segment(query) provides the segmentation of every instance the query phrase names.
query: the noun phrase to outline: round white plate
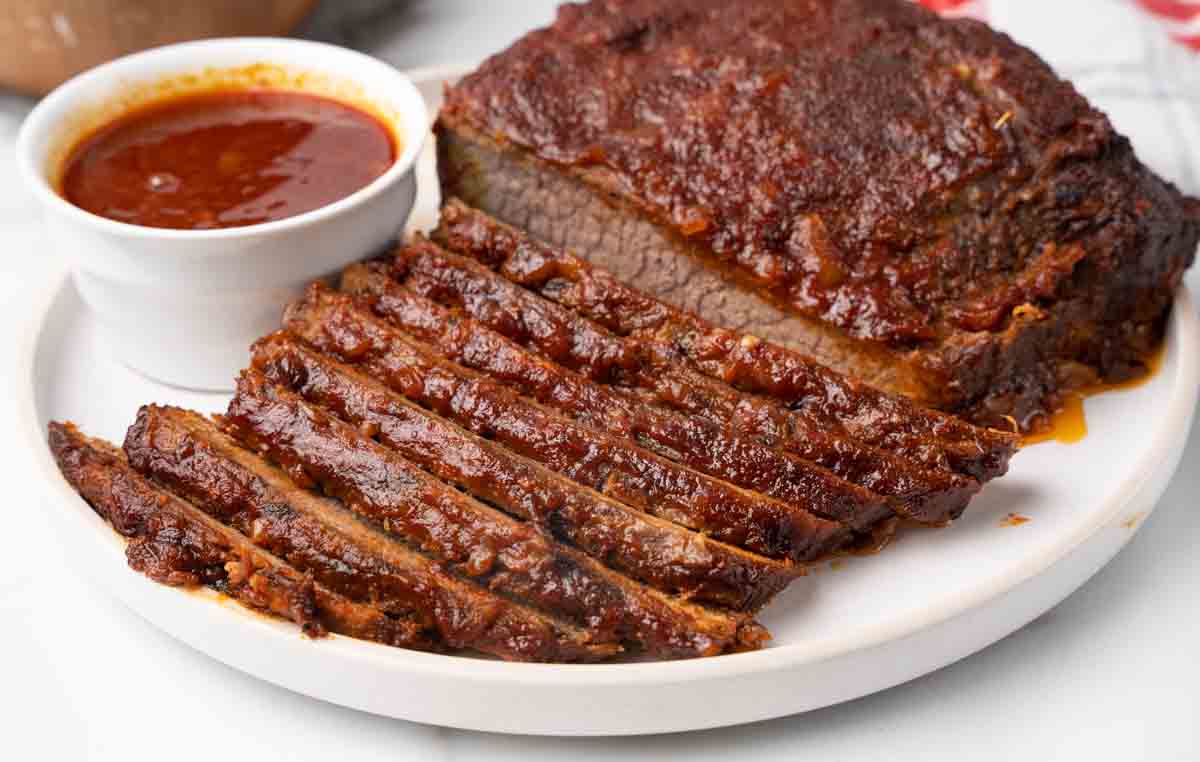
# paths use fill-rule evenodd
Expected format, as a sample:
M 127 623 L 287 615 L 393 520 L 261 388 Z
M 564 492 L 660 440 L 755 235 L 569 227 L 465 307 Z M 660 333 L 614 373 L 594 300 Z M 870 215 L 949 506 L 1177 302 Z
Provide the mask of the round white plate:
M 1170 323 L 1166 356 L 1160 372 L 1140 388 L 1093 397 L 1085 405 L 1090 433 L 1079 445 L 1041 444 L 1016 455 L 1010 474 L 987 487 L 960 521 L 946 530 L 907 531 L 881 555 L 828 563 L 781 595 L 761 616 L 776 640 L 763 651 L 691 661 L 584 666 L 516 664 L 405 651 L 338 637 L 308 641 L 293 626 L 267 619 L 206 593 L 188 594 L 152 583 L 125 567 L 122 542 L 61 479 L 43 441 L 47 420 L 70 419 L 90 433 L 120 442 L 140 403 L 174 403 L 206 412 L 222 411 L 225 398 L 172 389 L 150 382 L 116 363 L 102 345 L 69 280 L 61 272 L 46 286 L 21 355 L 27 367 L 15 400 L 28 416 L 21 432 L 43 468 L 31 477 L 44 481 L 63 545 L 97 583 L 171 635 L 238 669 L 313 697 L 385 715 L 466 729 L 531 734 L 632 734 L 710 728 L 802 712 L 878 691 L 952 663 L 1002 638 L 1058 603 L 1104 565 L 1131 537 L 1153 508 L 1179 461 L 1200 387 L 1200 323 L 1187 290 L 1181 292 Z M 418 174 L 421 191 L 413 226 L 431 225 L 436 211 L 436 182 L 431 151 Z M 435 114 L 444 80 L 456 72 L 426 70 L 416 76 Z M 1009 512 L 1031 519 L 1018 527 L 1005 524 Z

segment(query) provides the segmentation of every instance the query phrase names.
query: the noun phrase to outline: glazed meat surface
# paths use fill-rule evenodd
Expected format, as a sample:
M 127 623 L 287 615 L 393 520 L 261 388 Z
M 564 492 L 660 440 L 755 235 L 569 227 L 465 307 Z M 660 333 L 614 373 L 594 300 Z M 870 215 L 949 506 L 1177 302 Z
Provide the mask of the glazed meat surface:
M 397 251 L 391 275 L 421 295 L 460 309 L 486 326 L 562 365 L 576 369 L 594 382 L 635 393 L 639 400 L 650 399 L 666 409 L 699 417 L 731 439 L 747 438 L 820 465 L 836 475 L 883 495 L 901 516 L 925 523 L 938 523 L 959 515 L 978 488 L 978 482 L 938 468 L 930 469 L 907 458 L 831 431 L 827 427 L 797 415 L 773 398 L 744 393 L 699 372 L 689 364 L 671 358 L 663 345 L 615 334 L 551 300 L 562 292 L 552 288 L 545 299 L 472 260 L 420 240 Z M 473 251 L 486 261 L 503 254 L 485 246 Z M 468 213 L 452 200 L 442 218 L 458 211 Z
M 211 421 L 187 410 L 145 405 L 125 438 L 124 451 L 135 468 L 181 495 L 204 512 L 242 534 L 260 548 L 277 555 L 328 588 L 393 615 L 418 621 L 427 637 L 450 648 L 469 648 L 503 658 L 536 661 L 586 661 L 609 657 L 620 650 L 619 643 L 594 642 L 587 631 L 538 612 L 457 577 L 433 559 L 375 529 L 335 501 L 299 488 L 281 471 L 262 458 L 240 447 Z
M 1200 236 L 1199 206 L 1143 167 L 1109 121 L 1031 52 L 974 20 L 947 20 L 904 0 L 597 0 L 562 7 L 553 26 L 529 34 L 450 90 L 438 124 L 442 190 L 553 243 L 562 244 L 672 303 L 727 326 L 798 349 L 862 380 L 989 424 L 1035 428 L 1071 387 L 1136 374 L 1162 334 L 1164 316 Z
M 537 524 L 543 530 L 661 589 L 740 610 L 755 610 L 802 572 L 802 567 L 751 554 L 628 507 L 522 457 L 498 443 L 474 435 L 343 364 L 310 349 L 289 336 L 278 334 L 262 340 L 254 346 L 254 366 L 273 382 L 292 389 L 312 403 L 321 404 L 355 425 L 377 431 L 378 440 L 437 476 L 466 489 L 506 511 Z
M 755 336 L 719 327 L 695 314 L 677 308 L 617 279 L 612 273 L 590 264 L 561 247 L 549 246 L 453 199 L 444 209 L 436 236 L 517 284 L 593 320 L 616 334 L 641 340 L 657 355 L 691 368 L 715 382 L 707 387 L 718 393 L 731 387 L 778 403 L 794 416 L 796 425 L 811 429 L 841 432 L 868 445 L 882 447 L 938 468 L 950 468 L 984 481 L 1004 473 L 1019 441 L 1010 433 L 975 426 L 948 415 L 918 407 L 901 395 L 887 394 L 835 372 L 803 356 Z
M 260 373 L 248 369 L 239 378 L 237 392 L 223 420 L 229 432 L 298 478 L 317 484 L 389 533 L 415 544 L 457 572 L 481 581 L 494 591 L 557 613 L 602 637 L 633 641 L 652 654 L 667 658 L 714 655 L 741 641 L 758 639 L 757 627 L 748 619 L 698 606 L 640 585 L 564 545 L 551 541 L 530 525 L 510 517 L 436 479 L 350 425 L 287 390 L 270 384 Z
M 810 513 L 803 505 L 791 505 L 702 474 L 630 442 L 555 414 L 518 396 L 512 389 L 440 357 L 437 352 L 374 316 L 367 308 L 350 297 L 313 286 L 305 298 L 291 305 L 285 317 L 285 328 L 322 351 L 361 368 L 396 391 L 471 430 L 613 498 L 715 538 L 769 556 L 805 561 L 817 559 L 843 546 L 850 533 L 840 525 Z
M 708 420 L 650 406 L 635 396 L 591 381 L 556 364 L 547 362 L 471 319 L 459 319 L 436 304 L 378 273 L 371 274 L 352 269 L 344 281 L 352 291 L 372 294 L 375 311 L 421 339 L 449 359 L 491 376 L 543 404 L 588 426 L 636 442 L 662 456 L 700 472 L 794 505 L 804 505 L 811 513 L 841 522 L 854 531 L 865 530 L 893 512 L 882 497 L 836 476 L 824 468 L 750 438 L 738 436 Z M 417 333 L 430 324 L 439 328 L 426 334 Z
M 359 604 L 321 585 L 269 553 L 254 546 L 245 537 L 214 520 L 194 506 L 154 484 L 132 469 L 119 450 L 107 443 L 84 436 L 71 424 L 50 423 L 49 446 L 66 480 L 119 533 L 131 539 L 125 551 L 130 567 L 163 584 L 182 587 L 209 586 L 251 607 L 294 621 L 313 637 L 333 632 L 396 646 L 428 649 L 431 645 L 415 622 L 406 618 L 394 618 L 373 607 Z

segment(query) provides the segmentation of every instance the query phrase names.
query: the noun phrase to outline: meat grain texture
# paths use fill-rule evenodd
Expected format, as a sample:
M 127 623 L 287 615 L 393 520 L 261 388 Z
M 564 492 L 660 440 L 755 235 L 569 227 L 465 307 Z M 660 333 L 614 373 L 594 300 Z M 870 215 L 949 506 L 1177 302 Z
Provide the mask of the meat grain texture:
M 553 26 L 531 33 L 450 89 L 437 126 L 442 196 L 454 196 L 580 255 L 668 301 L 725 325 L 791 347 L 872 384 L 987 424 L 1037 429 L 1073 387 L 1136 376 L 1160 339 L 1175 288 L 1193 259 L 1200 228 L 1200 205 L 1144 168 L 1108 120 L 1031 52 L 976 20 L 947 20 L 904 0 L 597 0 L 562 7 Z
M 84 436 L 68 425 L 51 424 L 49 440 L 66 478 L 117 531 L 129 537 L 129 565 L 166 585 L 208 585 L 264 612 L 292 619 L 313 635 L 332 632 L 413 648 L 477 652 L 509 660 L 587 662 L 619 657 L 692 658 L 763 647 L 771 636 L 752 616 L 815 561 L 885 544 L 902 518 L 940 526 L 958 515 L 983 482 L 1003 472 L 1017 442 L 1012 434 L 984 429 L 851 381 L 787 349 L 713 325 L 619 281 L 611 274 L 450 199 L 436 233 L 448 248 L 417 238 L 386 259 L 347 267 L 339 291 L 316 282 L 284 312 L 283 329 L 256 342 L 225 414 L 213 419 L 178 408 L 146 405 L 126 434 L 123 451 Z
M 978 426 L 927 405 L 990 423 L 1034 429 L 1073 385 L 1132 374 L 1160 337 L 1172 290 L 1191 261 L 1200 225 L 1197 205 L 1146 171 L 1106 120 L 1032 54 L 974 21 L 946 21 L 901 0 L 601 0 L 563 7 L 554 26 L 529 35 L 450 90 L 437 129 L 445 208 L 432 240 L 416 239 L 383 260 L 349 267 L 338 292 L 318 283 L 286 310 L 283 330 L 259 341 L 226 414 L 214 420 L 174 408 L 144 407 L 120 450 L 53 423 L 50 443 L 66 479 L 129 541 L 130 566 L 167 585 L 208 585 L 320 635 L 331 631 L 413 649 L 472 651 L 512 660 L 595 661 L 617 657 L 688 658 L 763 647 L 770 635 L 752 616 L 810 563 L 886 540 L 901 520 L 939 526 L 957 517 L 984 483 L 1003 474 L 1019 443 L 1014 432 Z

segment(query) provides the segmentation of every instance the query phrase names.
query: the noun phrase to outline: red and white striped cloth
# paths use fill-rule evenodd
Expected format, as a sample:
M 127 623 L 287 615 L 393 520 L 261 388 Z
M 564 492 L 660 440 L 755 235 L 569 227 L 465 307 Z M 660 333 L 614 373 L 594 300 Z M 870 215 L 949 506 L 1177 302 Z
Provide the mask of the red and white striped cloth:
M 1200 0 L 1129 0 L 1159 23 L 1170 38 L 1194 50 L 1200 51 Z M 923 5 L 946 15 L 957 16 L 966 16 L 982 19 L 988 19 L 988 0 L 919 0 Z
M 1195 50 L 1200 50 L 1200 0 L 1136 0 L 1137 4 L 1144 10 L 1157 18 L 1166 27 L 1171 38 Z
M 986 19 L 987 15 L 987 0 L 919 0 L 923 5 L 945 15 L 952 16 L 967 16 L 975 18 Z
M 1188 194 L 1200 195 L 1200 0 L 916 0 L 942 14 L 980 18 L 1036 52 L 1110 118 L 1116 128 L 1132 140 L 1140 158 L 1160 174 L 1183 188 Z

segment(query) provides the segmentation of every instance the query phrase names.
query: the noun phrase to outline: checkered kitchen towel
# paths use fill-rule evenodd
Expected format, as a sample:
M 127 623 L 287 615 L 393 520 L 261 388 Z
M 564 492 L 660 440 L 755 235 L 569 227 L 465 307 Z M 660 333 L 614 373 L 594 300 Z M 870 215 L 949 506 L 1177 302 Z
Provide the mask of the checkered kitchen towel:
M 1117 129 L 1129 136 L 1142 160 L 1191 195 L 1200 195 L 1200 0 L 920 0 L 923 4 L 946 14 L 981 18 L 1037 52 L 1111 118 Z

